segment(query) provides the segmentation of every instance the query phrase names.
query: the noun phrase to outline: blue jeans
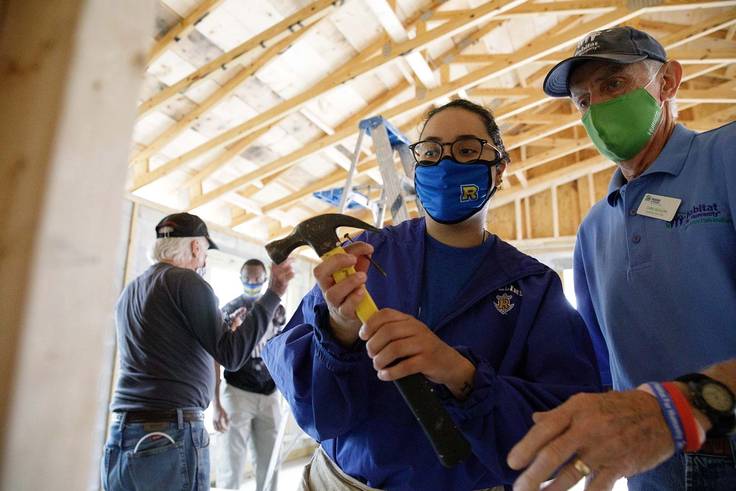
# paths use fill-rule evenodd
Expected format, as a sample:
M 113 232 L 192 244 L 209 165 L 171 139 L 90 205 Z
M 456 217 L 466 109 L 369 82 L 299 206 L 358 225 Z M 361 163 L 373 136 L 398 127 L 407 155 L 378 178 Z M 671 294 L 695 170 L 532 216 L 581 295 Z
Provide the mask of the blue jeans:
M 628 485 L 629 491 L 717 491 L 736 490 L 736 465 L 733 453 L 735 445 L 732 439 L 731 444 L 732 453 L 730 457 L 710 455 L 702 453 L 676 455 L 652 470 L 634 477 L 628 478 Z
M 126 423 L 124 417 L 111 426 L 110 435 L 104 449 L 101 465 L 102 486 L 105 491 L 206 491 L 210 490 L 209 475 L 209 436 L 202 421 L 183 421 L 179 412 L 179 422 L 145 423 Z

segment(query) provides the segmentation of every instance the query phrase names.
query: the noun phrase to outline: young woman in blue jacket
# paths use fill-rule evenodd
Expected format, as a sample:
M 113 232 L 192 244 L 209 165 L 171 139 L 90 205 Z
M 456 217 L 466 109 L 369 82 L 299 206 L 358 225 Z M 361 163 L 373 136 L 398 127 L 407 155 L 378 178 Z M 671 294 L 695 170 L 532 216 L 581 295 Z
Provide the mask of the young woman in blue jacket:
M 271 340 L 262 355 L 277 385 L 289 403 L 299 426 L 320 444 L 316 456 L 339 477 L 340 489 L 430 490 L 476 490 L 511 484 L 517 474 L 506 465 L 507 454 L 532 426 L 532 413 L 552 409 L 574 394 L 601 390 L 592 344 L 582 320 L 566 300 L 556 273 L 486 230 L 488 203 L 497 189 L 509 159 L 491 112 L 466 100 L 455 100 L 429 113 L 418 143 L 414 144 L 416 190 L 427 215 L 370 233 L 346 248 L 349 254 L 332 256 L 313 269 L 317 284 L 306 296 L 282 334 Z M 435 385 L 446 409 L 472 447 L 472 456 L 451 469 L 443 467 L 393 381 L 419 372 Z M 364 325 L 356 318 L 355 308 L 367 289 L 381 310 Z M 354 265 L 359 272 L 336 285 L 332 277 L 333 272 Z M 310 476 L 307 467 L 303 489 L 319 487 L 319 476 Z M 370 256 L 388 273 L 385 277 L 370 268 L 366 258 Z

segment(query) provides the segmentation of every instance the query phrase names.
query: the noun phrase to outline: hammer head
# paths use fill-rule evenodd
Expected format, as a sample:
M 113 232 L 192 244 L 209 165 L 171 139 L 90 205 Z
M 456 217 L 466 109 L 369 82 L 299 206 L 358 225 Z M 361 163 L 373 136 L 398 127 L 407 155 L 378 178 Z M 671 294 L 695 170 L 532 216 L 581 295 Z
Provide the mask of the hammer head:
M 342 214 L 323 214 L 308 219 L 298 224 L 291 233 L 285 238 L 268 243 L 265 247 L 270 258 L 278 264 L 286 260 L 293 250 L 303 245 L 310 245 L 320 257 L 336 247 L 339 240 L 336 229 L 343 226 L 373 231 L 379 231 L 376 227 L 354 217 Z

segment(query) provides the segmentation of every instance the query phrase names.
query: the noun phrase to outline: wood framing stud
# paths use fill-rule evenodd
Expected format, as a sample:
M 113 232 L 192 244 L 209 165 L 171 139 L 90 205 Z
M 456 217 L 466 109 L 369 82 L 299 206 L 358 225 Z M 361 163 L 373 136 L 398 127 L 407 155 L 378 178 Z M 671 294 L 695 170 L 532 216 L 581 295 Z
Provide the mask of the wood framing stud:
M 594 176 L 591 172 L 586 175 L 587 180 L 588 188 L 589 208 L 591 208 L 595 205 L 596 201 L 595 183 Z
M 559 206 L 558 199 L 557 186 L 551 186 L 551 209 L 553 229 L 553 237 L 557 238 L 560 234 L 560 227 Z

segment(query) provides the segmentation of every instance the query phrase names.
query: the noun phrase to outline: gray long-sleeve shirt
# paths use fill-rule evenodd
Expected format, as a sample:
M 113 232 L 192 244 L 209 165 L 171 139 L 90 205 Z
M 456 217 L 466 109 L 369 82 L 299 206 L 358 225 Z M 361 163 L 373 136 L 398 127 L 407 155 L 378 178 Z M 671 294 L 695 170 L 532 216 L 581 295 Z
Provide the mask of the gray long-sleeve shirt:
M 269 290 L 249 309 L 243 324 L 232 332 L 223 320 L 216 297 L 209 284 L 193 271 L 158 262 L 124 288 L 116 307 L 116 324 L 120 361 L 119 376 L 111 409 L 117 411 L 187 408 L 206 409 L 213 395 L 214 379 L 213 359 L 230 370 L 237 370 L 246 362 L 253 348 L 265 331 L 280 300 L 277 294 Z

